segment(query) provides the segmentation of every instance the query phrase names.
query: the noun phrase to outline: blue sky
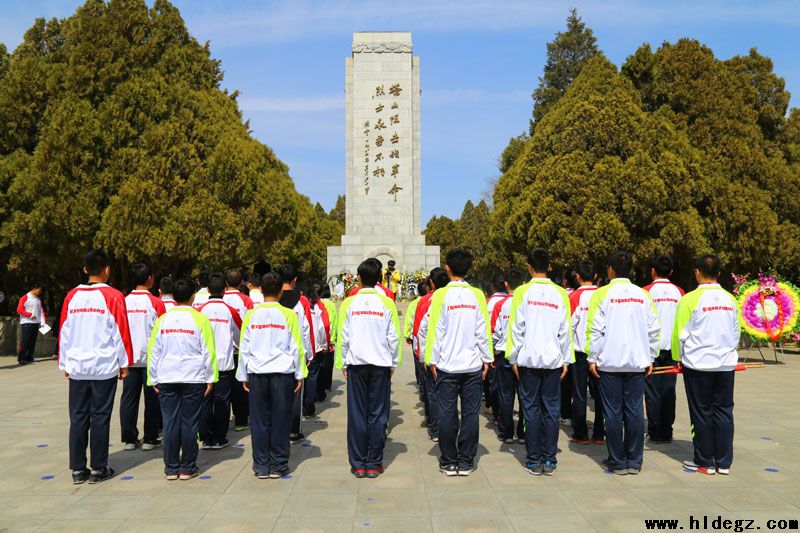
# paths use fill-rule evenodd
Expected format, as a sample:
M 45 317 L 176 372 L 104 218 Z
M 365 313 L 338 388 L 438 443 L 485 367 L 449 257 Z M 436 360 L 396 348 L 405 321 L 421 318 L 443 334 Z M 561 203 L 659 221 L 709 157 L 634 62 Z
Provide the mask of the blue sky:
M 686 36 L 695 38 L 710 46 L 720 59 L 746 53 L 753 46 L 774 60 L 776 73 L 784 77 L 789 91 L 800 94 L 800 1 L 748 1 L 738 0 L 657 2 L 632 0 L 550 2 L 535 0 L 290 1 L 276 2 L 248 0 L 204 1 L 175 0 L 192 34 L 202 42 L 210 40 L 213 55 L 222 60 L 226 87 L 242 91 L 239 102 L 257 138 L 271 146 L 288 166 L 299 190 L 329 209 L 344 189 L 344 58 L 350 54 L 352 31 L 412 31 L 416 55 L 421 56 L 423 226 L 434 213 L 457 217 L 467 199 L 479 200 L 489 179 L 497 177 L 496 159 L 510 137 L 526 129 L 532 106 L 530 96 L 545 62 L 546 42 L 564 27 L 569 8 L 574 5 L 595 34 L 601 49 L 618 66 L 645 41 L 654 46 Z M 15 48 L 35 17 L 68 17 L 81 2 L 77 0 L 0 0 L 0 42 Z M 794 95 L 792 105 L 800 102 Z

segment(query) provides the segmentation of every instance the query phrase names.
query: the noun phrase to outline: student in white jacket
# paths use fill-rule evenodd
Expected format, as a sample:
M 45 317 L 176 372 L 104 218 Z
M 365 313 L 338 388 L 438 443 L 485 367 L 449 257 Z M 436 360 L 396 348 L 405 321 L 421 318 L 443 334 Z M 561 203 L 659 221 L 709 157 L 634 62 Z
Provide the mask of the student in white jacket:
M 566 377 L 568 367 L 574 360 L 569 297 L 566 291 L 547 278 L 547 272 L 550 267 L 550 255 L 544 248 L 531 249 L 528 255 L 528 270 L 532 277 L 531 281 L 515 290 L 511 305 L 507 336 L 506 356 L 519 380 L 519 392 L 526 425 L 525 433 L 527 456 L 525 467 L 532 475 L 551 475 L 555 472 L 561 397 L 560 381 Z
M 438 405 L 439 423 L 440 471 L 447 476 L 469 476 L 473 470 L 479 435 L 479 418 L 482 383 L 494 358 L 491 339 L 490 324 L 485 297 L 482 291 L 469 285 L 464 279 L 472 265 L 472 255 L 465 249 L 452 249 L 446 256 L 446 271 L 451 280 L 449 284 L 433 293 L 430 308 L 430 317 L 425 346 L 425 361 L 435 377 L 436 396 Z M 459 398 L 461 403 L 461 415 L 459 420 L 458 406 Z
M 298 318 L 295 312 L 282 306 L 279 302 L 282 291 L 282 281 L 278 273 L 267 273 L 262 277 L 261 286 L 265 301 L 246 314 L 243 322 L 239 344 L 239 358 L 237 378 L 248 392 L 252 444 L 253 470 L 258 479 L 281 478 L 289 472 L 290 438 L 290 427 L 294 394 L 300 391 L 304 379 L 307 375 L 305 347 Z
M 21 297 L 17 306 L 17 314 L 19 315 L 20 333 L 20 337 L 18 357 L 18 364 L 23 365 L 33 363 L 36 343 L 39 332 L 39 328 L 46 324 L 46 316 L 41 302 L 42 288 L 39 283 L 33 283 L 30 291 Z
M 218 450 L 226 447 L 230 444 L 227 435 L 230 421 L 232 392 L 235 386 L 242 387 L 235 378 L 236 354 L 235 347 L 239 340 L 242 319 L 238 311 L 223 300 L 226 283 L 225 276 L 220 273 L 212 273 L 209 277 L 209 299 L 198 310 L 208 318 L 214 332 L 218 369 L 218 379 L 211 394 L 203 401 L 203 413 L 201 419 L 200 438 L 203 443 L 202 449 Z
M 722 288 L 717 281 L 721 270 L 719 257 L 712 255 L 704 255 L 697 260 L 694 273 L 699 287 L 684 296 L 678 304 L 672 338 L 672 356 L 675 361 L 680 361 L 683 367 L 683 376 L 693 431 L 694 461 L 683 461 L 684 468 L 706 474 L 729 474 L 733 456 L 733 401 L 735 369 L 738 363 L 737 349 L 740 337 L 739 310 L 734 297 Z
M 590 301 L 587 323 L 587 347 L 590 372 L 598 379 L 605 418 L 606 442 L 609 455 L 603 466 L 617 475 L 638 474 L 642 467 L 644 439 L 643 396 L 646 376 L 652 372 L 652 362 L 658 355 L 660 324 L 656 309 L 648 292 L 628 280 L 633 264 L 631 254 L 618 250 L 609 257 L 607 271 L 610 283 L 596 290 Z
M 121 292 L 106 284 L 110 275 L 110 260 L 103 250 L 92 250 L 85 256 L 84 273 L 88 275 L 88 281 L 69 292 L 62 306 L 58 366 L 69 380 L 69 411 L 70 415 L 69 452 L 73 484 L 97 483 L 113 477 L 114 470 L 108 467 L 109 433 L 111 417 L 118 379 L 126 379 L 129 367 L 133 364 L 132 347 L 124 297 Z M 86 468 L 87 462 L 86 454 L 87 444 L 91 449 L 91 472 Z
M 218 373 L 213 330 L 207 317 L 192 307 L 193 285 L 191 280 L 184 278 L 176 281 L 174 285 L 174 296 L 178 305 L 159 318 L 152 331 L 148 351 L 148 384 L 154 387 L 159 396 L 163 421 L 163 440 L 165 472 L 167 480 L 188 480 L 198 475 L 197 460 L 198 449 L 197 436 L 199 430 L 203 399 L 211 393 L 213 385 L 218 379 Z
M 129 279 L 135 289 L 126 296 L 125 300 L 133 350 L 133 364 L 129 369 L 129 375 L 124 379 L 119 411 L 122 442 L 126 451 L 133 451 L 139 446 L 146 451 L 152 450 L 160 445 L 158 435 L 161 419 L 159 401 L 154 389 L 147 385 L 146 367 L 148 342 L 153 328 L 158 318 L 166 312 L 164 302 L 150 293 L 154 280 L 150 268 L 143 263 L 133 263 L 129 270 Z M 143 439 L 139 440 L 139 432 L 137 426 L 140 400 L 144 394 L 144 410 Z
M 661 327 L 659 354 L 653 365 L 660 367 L 677 364 L 672 360 L 671 343 L 675 315 L 678 304 L 684 293 L 680 287 L 670 282 L 669 277 L 673 272 L 673 261 L 668 255 L 658 254 L 651 261 L 651 271 L 652 283 L 644 287 L 651 295 L 660 319 Z M 671 443 L 673 436 L 673 426 L 675 419 L 677 374 L 657 374 L 646 377 L 645 404 L 647 416 L 647 440 L 653 444 Z
M 357 272 L 361 289 L 353 296 L 346 298 L 340 307 L 339 314 L 336 353 L 336 367 L 342 369 L 347 384 L 348 420 L 347 436 L 349 461 L 352 473 L 358 478 L 376 478 L 383 472 L 383 452 L 386 440 L 386 427 L 389 410 L 391 376 L 401 362 L 401 328 L 395 304 L 390 298 L 374 289 L 382 273 L 370 260 L 360 263 Z
M 521 409 L 515 426 L 513 416 L 515 398 L 519 398 L 518 378 L 506 356 L 507 335 L 509 326 L 513 293 L 519 287 L 523 285 L 528 277 L 520 268 L 512 267 L 505 274 L 506 296 L 498 302 L 491 314 L 492 339 L 495 350 L 495 362 L 496 366 L 495 377 L 498 387 L 498 439 L 507 444 L 515 443 L 515 431 L 517 442 L 525 443 L 525 427 L 524 414 Z

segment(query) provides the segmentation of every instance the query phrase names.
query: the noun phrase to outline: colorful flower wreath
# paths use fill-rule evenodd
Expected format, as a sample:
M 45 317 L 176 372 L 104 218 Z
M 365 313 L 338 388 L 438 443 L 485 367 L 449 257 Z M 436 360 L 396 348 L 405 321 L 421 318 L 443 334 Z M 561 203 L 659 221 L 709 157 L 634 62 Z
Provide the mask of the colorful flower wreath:
M 742 284 L 738 288 L 737 294 L 741 312 L 741 323 L 744 330 L 749 336 L 755 340 L 774 342 L 791 341 L 796 339 L 800 325 L 797 318 L 800 313 L 800 290 L 792 284 L 768 275 L 760 274 L 758 278 Z

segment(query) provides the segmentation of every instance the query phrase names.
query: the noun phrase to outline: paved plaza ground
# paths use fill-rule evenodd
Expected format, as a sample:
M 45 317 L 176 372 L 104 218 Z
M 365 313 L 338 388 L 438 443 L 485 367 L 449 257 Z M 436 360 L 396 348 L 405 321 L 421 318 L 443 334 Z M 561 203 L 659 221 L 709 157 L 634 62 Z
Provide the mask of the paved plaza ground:
M 72 486 L 67 457 L 67 385 L 52 359 L 20 368 L 13 357 L 0 357 L 0 530 L 181 531 L 340 531 L 363 530 L 390 531 L 643 531 L 645 518 L 678 518 L 687 530 L 689 517 L 751 519 L 765 531 L 768 519 L 800 519 L 800 357 L 790 355 L 786 364 L 736 374 L 735 457 L 730 477 L 684 473 L 679 461 L 691 458 L 688 416 L 680 378 L 675 440 L 671 445 L 646 446 L 642 475 L 619 477 L 603 473 L 598 464 L 605 454 L 605 446 L 576 446 L 568 443 L 568 428 L 561 428 L 559 466 L 555 477 L 533 477 L 521 468 L 525 446 L 500 444 L 487 417 L 482 417 L 477 471 L 471 477 L 445 478 L 437 469 L 437 446 L 427 438 L 413 382 L 413 364 L 404 364 L 394 378 L 390 437 L 387 447 L 386 472 L 380 478 L 357 480 L 349 472 L 346 451 L 346 407 L 344 385 L 338 373 L 333 394 L 314 420 L 303 423 L 307 441 L 292 447 L 290 479 L 257 480 L 251 470 L 249 432 L 230 433 L 235 446 L 219 451 L 200 451 L 201 478 L 170 482 L 163 478 L 161 451 L 122 451 L 116 407 L 112 424 L 110 464 L 119 474 L 103 484 Z

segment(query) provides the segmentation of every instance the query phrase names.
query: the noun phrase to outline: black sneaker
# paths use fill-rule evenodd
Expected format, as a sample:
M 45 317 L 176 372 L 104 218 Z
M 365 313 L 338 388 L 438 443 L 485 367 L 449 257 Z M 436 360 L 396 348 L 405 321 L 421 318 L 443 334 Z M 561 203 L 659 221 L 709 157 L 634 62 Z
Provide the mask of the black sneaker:
M 366 473 L 366 477 L 372 479 L 377 478 L 380 474 L 378 470 L 376 469 L 368 469 Z
M 291 434 L 290 435 L 290 442 L 293 443 L 297 443 L 302 441 L 305 439 L 305 435 L 302 433 L 293 433 Z
M 542 474 L 546 475 L 547 476 L 552 476 L 554 473 L 556 469 L 556 464 L 550 461 L 544 461 L 542 465 Z
M 81 484 L 87 481 L 90 477 L 90 471 L 85 468 L 81 470 L 72 471 L 72 480 L 75 485 Z
M 445 466 L 440 466 L 440 472 L 444 474 L 449 477 L 456 476 L 460 475 L 459 474 L 458 467 L 455 465 L 443 465 Z
M 355 477 L 361 479 L 366 478 L 367 474 L 367 473 L 366 469 L 354 469 L 352 471 Z
M 114 469 L 109 467 L 105 467 L 105 469 L 101 471 L 99 470 L 92 470 L 89 477 L 89 484 L 96 484 L 109 479 L 113 477 L 115 473 Z

